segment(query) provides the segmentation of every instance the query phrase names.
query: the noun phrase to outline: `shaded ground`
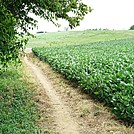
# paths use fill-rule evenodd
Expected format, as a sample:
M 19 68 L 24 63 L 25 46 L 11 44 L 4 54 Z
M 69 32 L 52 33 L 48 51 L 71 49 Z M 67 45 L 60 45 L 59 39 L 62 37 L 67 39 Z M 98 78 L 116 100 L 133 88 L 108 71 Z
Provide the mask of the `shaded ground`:
M 100 103 L 93 100 L 88 96 L 90 95 L 83 94 L 80 89 L 76 88 L 74 88 L 70 82 L 66 80 L 59 74 L 53 71 L 52 70 L 48 64 L 42 62 L 31 54 L 30 53 L 27 60 L 26 56 L 24 60 L 27 66 L 30 70 L 32 74 L 38 82 L 40 90 L 38 89 L 40 93 L 39 94 L 39 101 L 38 103 L 40 108 L 45 109 L 46 109 L 46 105 L 42 105 L 47 101 L 48 108 L 47 106 L 48 111 L 47 112 L 43 114 L 48 114 L 49 116 L 47 120 L 49 121 L 45 121 L 43 117 L 42 120 L 42 126 L 45 125 L 44 130 L 46 133 L 57 134 L 111 134 L 133 134 L 134 129 L 131 127 L 127 127 L 122 124 L 118 121 L 116 121 L 114 116 L 109 112 L 108 112 L 107 108 L 102 106 Z M 27 49 L 28 53 L 32 51 L 29 49 Z M 46 125 L 45 122 L 48 122 L 49 125 Z

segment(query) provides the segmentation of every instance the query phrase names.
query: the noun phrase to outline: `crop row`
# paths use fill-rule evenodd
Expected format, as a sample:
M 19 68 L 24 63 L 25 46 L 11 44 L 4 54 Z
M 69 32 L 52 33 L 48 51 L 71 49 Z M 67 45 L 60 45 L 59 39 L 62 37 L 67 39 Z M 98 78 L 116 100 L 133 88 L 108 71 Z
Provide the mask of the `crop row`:
M 37 48 L 32 48 L 35 55 L 39 56 L 41 60 L 48 62 L 52 67 L 54 69 L 61 73 L 68 79 L 72 81 L 77 83 L 79 87 L 88 92 L 96 99 L 102 101 L 108 105 L 112 108 L 112 112 L 119 118 L 125 121 L 129 122 L 134 123 L 134 39 L 124 39 L 122 40 L 118 40 L 101 42 L 91 43 L 83 45 L 79 45 L 59 47 Z

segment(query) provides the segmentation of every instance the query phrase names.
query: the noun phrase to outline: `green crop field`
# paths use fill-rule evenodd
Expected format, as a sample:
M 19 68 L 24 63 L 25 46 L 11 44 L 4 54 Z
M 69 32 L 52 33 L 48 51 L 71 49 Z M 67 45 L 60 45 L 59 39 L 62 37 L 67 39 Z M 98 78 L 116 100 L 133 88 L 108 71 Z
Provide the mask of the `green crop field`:
M 69 43 L 63 42 L 63 47 L 62 44 L 64 33 L 63 35 L 58 32 L 59 36 L 53 36 L 50 38 L 56 38 L 57 43 L 59 39 L 59 44 L 55 47 L 37 47 L 32 49 L 35 55 L 39 56 L 41 60 L 48 62 L 52 67 L 54 69 L 63 74 L 65 77 L 73 82 L 77 83 L 80 88 L 89 93 L 96 99 L 102 101 L 106 104 L 111 107 L 112 111 L 118 118 L 128 122 L 134 123 L 134 102 L 133 104 L 134 96 L 134 38 L 129 38 L 133 36 L 133 32 L 125 31 L 127 32 L 119 31 L 115 32 L 116 31 L 106 31 L 105 35 L 101 34 L 93 35 L 94 30 L 91 35 L 94 36 L 90 41 L 90 33 L 88 35 L 84 35 L 84 37 L 80 36 L 81 32 L 76 35 L 65 35 L 69 38 L 74 38 L 72 43 L 70 39 Z M 112 40 L 113 36 L 111 36 L 114 32 L 114 35 L 118 33 L 118 37 L 114 36 L 114 39 L 115 38 L 120 40 Z M 126 38 L 128 34 L 129 39 L 120 39 L 119 38 Z M 83 44 L 85 41 L 86 43 L 88 39 L 90 43 Z M 65 46 L 65 44 L 71 44 L 71 43 L 76 45 L 70 45 Z M 97 41 L 99 40 L 104 40 L 97 42 L 92 42 L 92 41 Z M 111 41 L 103 41 L 107 39 Z M 42 38 L 46 36 L 41 35 Z M 77 45 L 81 43 L 84 45 Z M 87 38 L 84 39 L 85 36 L 87 36 Z M 65 40 L 68 38 L 66 36 Z M 42 42 L 41 46 L 44 44 Z M 107 32 L 107 36 L 105 36 L 106 34 Z M 77 36 L 77 43 L 76 41 Z M 50 45 L 47 44 L 46 46 Z M 95 35 L 96 39 L 94 37 Z
M 83 44 L 91 42 L 103 41 L 110 40 L 121 39 L 128 38 L 132 38 L 134 37 L 134 33 L 133 29 L 132 31 L 129 30 L 128 32 L 127 30 L 123 31 L 105 31 L 96 31 L 87 30 L 83 31 L 76 31 L 58 32 L 52 33 L 36 34 L 36 38 L 31 38 L 29 41 L 28 47 L 36 47 L 47 46 L 45 47 L 52 46 L 59 46 L 74 45 Z

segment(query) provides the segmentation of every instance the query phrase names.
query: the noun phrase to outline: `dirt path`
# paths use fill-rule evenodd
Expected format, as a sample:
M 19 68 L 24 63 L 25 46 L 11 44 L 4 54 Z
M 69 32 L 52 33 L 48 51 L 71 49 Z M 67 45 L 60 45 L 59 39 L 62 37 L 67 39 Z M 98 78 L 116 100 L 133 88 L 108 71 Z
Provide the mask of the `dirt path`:
M 98 102 L 93 100 L 89 95 L 83 94 L 79 88 L 74 88 L 69 81 L 65 80 L 63 76 L 58 73 L 57 73 L 51 69 L 51 68 L 48 64 L 41 61 L 31 53 L 31 48 L 27 48 L 26 51 L 28 58 L 24 57 L 24 62 L 39 85 L 39 88 L 41 88 L 40 96 L 39 97 L 41 104 L 43 104 L 43 102 L 47 102 L 49 106 L 48 109 L 48 113 L 50 116 L 50 121 L 45 121 L 46 124 L 42 125 L 46 128 L 50 126 L 50 128 L 48 132 L 48 134 L 98 134 L 133 134 L 134 130 L 134 128 L 130 126 L 131 127 L 127 127 L 118 120 L 115 119 L 114 115 L 109 112 L 107 108 Z M 41 105 L 41 108 L 46 110 L 47 108 L 45 105 Z M 47 112 L 43 114 L 47 115 Z M 38 93 L 38 88 L 37 91 Z M 52 116 L 52 121 L 51 119 Z M 50 113 L 49 112 L 50 109 Z
M 45 75 L 43 75 L 43 71 L 41 69 L 31 62 L 27 60 L 27 56 L 26 58 L 25 56 L 24 61 L 26 64 L 34 74 L 37 78 L 39 82 L 40 82 L 44 89 L 51 102 L 51 106 L 52 105 L 54 109 L 54 113 L 53 115 L 55 119 L 55 121 L 57 128 L 56 128 L 59 134 L 79 134 L 79 128 L 77 123 L 75 119 L 71 115 L 71 109 L 70 109 L 63 103 L 61 98 L 55 90 L 52 85 L 49 81 Z

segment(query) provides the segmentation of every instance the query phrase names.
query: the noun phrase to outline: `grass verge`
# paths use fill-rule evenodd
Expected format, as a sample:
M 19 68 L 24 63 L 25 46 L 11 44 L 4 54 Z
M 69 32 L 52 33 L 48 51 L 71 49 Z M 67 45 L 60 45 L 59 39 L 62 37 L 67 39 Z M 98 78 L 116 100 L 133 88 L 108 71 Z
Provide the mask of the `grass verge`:
M 0 120 L 0 133 L 3 134 L 31 134 L 40 133 L 41 131 L 40 127 L 37 125 L 40 117 L 41 117 L 40 111 L 39 110 L 36 106 L 35 97 L 35 88 L 33 84 L 28 81 L 28 79 L 22 70 L 23 70 L 22 67 L 21 67 L 17 69 L 15 67 L 11 66 L 10 66 L 6 72 L 2 72 L 0 75 Z

